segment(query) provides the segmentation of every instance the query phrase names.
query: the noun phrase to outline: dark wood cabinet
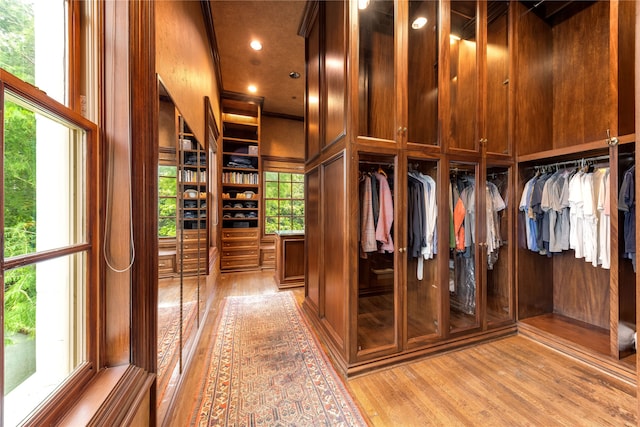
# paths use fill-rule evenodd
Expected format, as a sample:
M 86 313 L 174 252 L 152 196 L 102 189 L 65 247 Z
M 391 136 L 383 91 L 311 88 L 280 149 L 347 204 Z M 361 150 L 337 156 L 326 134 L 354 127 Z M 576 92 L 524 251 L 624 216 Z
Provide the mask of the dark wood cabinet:
M 518 154 L 518 194 L 522 194 L 526 183 L 542 168 L 553 170 L 564 168 L 574 171 L 589 163 L 596 178 L 599 171 L 607 171 L 611 215 L 597 211 L 598 225 L 609 220 L 609 237 L 598 241 L 599 245 L 610 245 L 610 266 L 604 267 L 598 261 L 588 262 L 572 250 L 547 258 L 521 247 L 517 251 L 518 266 L 517 275 L 519 329 L 524 333 L 573 355 L 629 378 L 635 377 L 636 355 L 628 340 L 628 328 L 636 328 L 636 277 L 631 261 L 624 256 L 624 212 L 618 210 L 619 192 L 626 170 L 635 163 L 634 88 L 634 42 L 636 29 L 629 17 L 635 15 L 636 2 L 598 1 L 594 2 L 575 2 L 562 12 L 552 13 L 548 6 L 535 13 L 526 13 L 531 5 L 527 2 L 516 3 L 520 19 L 513 24 L 518 40 L 516 51 L 518 62 L 515 126 Z
M 483 1 L 397 1 L 372 2 L 361 10 L 355 2 L 309 2 L 300 29 L 307 46 L 307 122 L 305 275 L 305 311 L 317 324 L 339 367 L 348 375 L 420 356 L 521 331 L 550 345 L 627 377 L 635 373 L 635 357 L 618 350 L 621 325 L 635 325 L 635 274 L 621 251 L 622 216 L 614 202 L 625 172 L 634 162 L 633 86 L 635 29 L 628 17 L 636 14 L 634 1 L 561 2 L 565 7 L 536 9 L 531 2 Z M 606 158 L 611 172 L 611 269 L 595 267 L 566 253 L 547 257 L 520 247 L 523 221 L 517 211 L 526 179 L 540 167 L 565 162 Z M 384 173 L 391 188 L 393 212 L 393 251 L 362 250 L 362 182 Z M 434 182 L 437 216 L 435 253 L 417 257 L 411 247 L 411 172 Z M 465 188 L 472 189 L 465 196 L 466 213 L 473 209 L 473 217 L 465 220 L 466 243 L 459 249 L 455 242 L 456 204 Z M 337 85 L 335 76 L 345 75 L 344 85 Z M 326 42 L 320 35 L 333 34 Z M 420 16 L 428 23 L 421 28 Z
M 307 103 L 307 172 L 306 291 L 305 308 L 319 325 L 341 368 L 349 375 L 444 349 L 515 332 L 513 232 L 515 214 L 511 204 L 514 158 L 509 137 L 509 3 L 492 6 L 490 23 L 486 2 L 405 2 L 381 1 L 360 10 L 354 2 L 309 3 L 305 22 L 308 64 L 314 68 L 308 79 L 308 96 L 328 93 L 318 104 Z M 467 232 L 475 238 L 469 241 L 467 257 L 448 246 L 450 206 L 454 201 L 450 188 L 462 177 L 479 189 L 499 177 L 503 184 L 502 194 L 509 202 L 500 212 L 496 225 L 502 232 L 500 255 L 488 268 L 485 191 L 472 194 L 477 214 Z M 389 186 L 392 222 L 389 232 L 392 248 L 362 249 L 362 182 L 368 180 Z M 415 175 L 430 183 L 433 225 L 430 255 L 411 251 L 411 178 Z M 344 33 L 345 43 L 317 43 L 316 34 Z M 499 70 L 501 85 L 489 84 L 486 69 Z M 487 33 L 498 47 L 496 56 L 488 56 Z M 483 132 L 489 111 L 495 124 L 488 135 Z M 345 73 L 345 87 L 335 86 L 333 76 Z M 345 63 L 356 64 L 348 75 Z M 425 18 L 428 24 L 420 26 L 419 17 Z M 343 130 L 342 137 L 336 138 L 337 129 Z M 490 85 L 493 96 L 486 96 Z M 490 134 L 494 144 L 486 143 Z

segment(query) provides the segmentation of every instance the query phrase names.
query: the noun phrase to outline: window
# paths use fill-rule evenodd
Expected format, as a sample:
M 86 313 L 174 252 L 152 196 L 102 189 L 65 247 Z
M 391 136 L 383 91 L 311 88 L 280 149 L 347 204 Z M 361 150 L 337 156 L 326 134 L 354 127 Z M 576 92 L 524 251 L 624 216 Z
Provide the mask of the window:
M 270 172 L 268 171 L 264 173 L 265 234 L 272 234 L 278 231 L 295 230 L 304 230 L 304 174 L 279 172 Z
M 176 236 L 176 214 L 177 198 L 176 194 L 177 188 L 177 170 L 176 166 L 160 165 L 158 178 L 159 198 L 159 209 L 158 236 L 161 238 L 172 238 Z
M 4 321 L 2 330 L 3 346 L 1 358 L 4 362 L 0 377 L 4 392 L 0 401 L 1 425 L 15 425 L 33 416 L 35 408 L 50 410 L 53 393 L 64 396 L 66 391 L 93 376 L 97 368 L 95 332 L 92 328 L 96 323 L 97 248 L 93 239 L 97 237 L 97 207 L 96 126 L 67 107 L 69 96 L 69 21 L 71 1 L 0 0 L 0 143 L 3 155 L 3 173 L 0 221 L 4 235 L 0 255 L 2 259 L 2 295 Z

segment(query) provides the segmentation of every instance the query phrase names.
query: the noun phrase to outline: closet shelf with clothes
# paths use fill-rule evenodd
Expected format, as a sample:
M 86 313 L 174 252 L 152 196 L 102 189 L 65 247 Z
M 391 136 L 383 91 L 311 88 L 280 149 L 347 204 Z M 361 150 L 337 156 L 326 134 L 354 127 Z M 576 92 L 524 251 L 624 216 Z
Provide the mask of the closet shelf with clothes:
M 371 252 L 394 253 L 394 243 L 392 237 L 392 229 L 394 214 L 394 208 L 392 190 L 387 173 L 379 167 L 377 172 L 360 172 L 360 241 L 361 257 L 366 258 L 366 254 Z
M 408 174 L 408 206 L 407 210 L 408 240 L 408 252 L 410 257 L 418 260 L 416 276 L 418 280 L 423 280 L 424 260 L 433 259 L 437 252 L 437 190 L 435 180 L 430 176 L 417 171 L 410 171 Z
M 636 233 L 635 198 L 635 164 L 624 171 L 623 178 L 619 193 L 618 205 L 618 209 L 624 213 L 623 233 L 624 249 L 622 256 L 631 260 L 633 267 L 635 273 L 636 269 L 636 246 L 635 237 Z
M 592 158 L 559 162 L 531 167 L 536 172 L 525 184 L 520 200 L 519 209 L 525 229 L 521 236 L 521 246 L 548 257 L 570 250 L 574 251 L 575 258 L 582 259 L 596 267 L 610 269 L 610 195 L 609 156 L 598 156 Z M 577 167 L 566 169 L 569 164 Z
M 449 282 L 450 302 L 452 309 L 471 315 L 475 315 L 477 299 L 476 292 L 477 273 L 475 267 L 475 249 L 476 243 L 486 249 L 486 264 L 488 270 L 492 270 L 498 261 L 499 250 L 506 243 L 502 240 L 501 231 L 501 224 L 502 214 L 507 206 L 503 195 L 506 191 L 508 181 L 501 178 L 508 176 L 506 171 L 489 174 L 484 190 L 479 194 L 484 211 L 484 232 L 485 242 L 477 242 L 478 233 L 475 227 L 477 214 L 476 199 L 477 182 L 474 173 L 468 173 L 452 170 L 449 185 L 449 198 L 450 234 L 449 238 L 450 258 L 450 275 Z
M 451 225 L 452 229 L 450 236 L 450 248 L 470 256 L 476 241 L 475 231 L 474 227 L 476 211 L 475 204 L 475 177 L 468 175 L 453 174 L 449 186 L 450 202 L 450 217 L 454 219 Z M 480 242 L 487 247 L 487 260 L 488 268 L 491 269 L 497 260 L 499 248 L 503 245 L 500 231 L 498 214 L 506 208 L 506 202 L 496 184 L 488 179 L 485 186 L 486 208 L 486 242 Z M 494 174 L 494 180 L 499 174 Z

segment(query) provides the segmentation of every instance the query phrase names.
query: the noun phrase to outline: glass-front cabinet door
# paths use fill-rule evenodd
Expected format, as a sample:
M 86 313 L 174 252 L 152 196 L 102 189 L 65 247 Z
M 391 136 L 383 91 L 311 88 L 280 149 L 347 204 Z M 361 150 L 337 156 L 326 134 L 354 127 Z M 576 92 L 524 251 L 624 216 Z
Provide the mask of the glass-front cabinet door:
M 489 1 L 487 7 L 487 36 L 486 59 L 486 112 L 484 120 L 484 136 L 486 140 L 486 152 L 504 155 L 512 154 L 509 142 L 509 124 L 510 86 L 509 26 L 509 1 Z
M 375 353 L 394 351 L 397 347 L 397 290 L 396 275 L 397 235 L 394 231 L 397 226 L 394 222 L 394 212 L 397 206 L 396 199 L 397 182 L 395 174 L 396 156 L 360 153 L 358 169 L 359 211 L 357 309 L 357 343 L 358 357 L 366 358 Z
M 478 1 L 450 1 L 449 65 L 449 103 L 450 113 L 448 135 L 448 148 L 477 151 L 479 146 L 477 127 L 478 115 L 478 44 Z
M 509 138 L 510 67 L 509 44 L 509 13 L 510 3 L 506 1 L 449 1 L 450 24 L 449 43 L 448 103 L 450 111 L 447 123 L 448 147 L 453 150 L 462 150 L 479 152 L 481 145 L 485 144 L 487 153 L 505 155 L 511 154 Z
M 358 136 L 366 140 L 387 141 L 425 145 L 438 146 L 438 103 L 439 5 L 437 1 L 360 1 L 358 11 L 358 55 L 357 59 L 358 75 Z
M 483 259 L 486 281 L 486 323 L 489 328 L 514 320 L 514 311 L 512 301 L 512 265 L 513 259 L 510 233 L 513 222 L 513 212 L 512 207 L 507 205 L 511 168 L 507 166 L 490 166 L 486 168 L 485 192 L 484 197 L 486 217 L 484 226 L 485 230 L 483 249 Z
M 406 66 L 402 67 L 404 73 L 401 77 L 406 79 L 406 104 L 402 108 L 406 108 L 406 118 L 403 122 L 402 131 L 406 136 L 407 143 L 413 143 L 423 145 L 438 145 L 438 65 L 439 43 L 439 10 L 437 1 L 428 0 L 424 1 L 408 1 L 408 11 L 405 24 L 406 29 Z
M 478 179 L 477 175 L 479 167 L 478 163 L 450 162 L 449 167 L 448 198 L 450 223 L 448 268 L 449 332 L 454 333 L 479 327 L 480 323 L 479 308 L 480 295 L 478 286 L 480 273 L 478 260 L 478 244 L 477 221 L 481 216 L 479 210 L 482 206 L 478 204 L 477 189 Z
M 359 72 L 358 85 L 358 136 L 380 140 L 395 141 L 398 134 L 396 130 L 396 104 L 398 98 L 396 93 L 395 58 L 396 47 L 395 30 L 395 6 L 394 1 L 360 1 L 358 11 L 359 35 L 358 68 Z
M 438 188 L 438 160 L 408 158 L 407 164 L 406 215 L 407 238 L 406 245 L 406 267 L 404 271 L 406 278 L 406 328 L 407 346 L 410 347 L 426 340 L 433 340 L 441 335 L 441 293 L 443 288 L 440 275 L 438 248 Z

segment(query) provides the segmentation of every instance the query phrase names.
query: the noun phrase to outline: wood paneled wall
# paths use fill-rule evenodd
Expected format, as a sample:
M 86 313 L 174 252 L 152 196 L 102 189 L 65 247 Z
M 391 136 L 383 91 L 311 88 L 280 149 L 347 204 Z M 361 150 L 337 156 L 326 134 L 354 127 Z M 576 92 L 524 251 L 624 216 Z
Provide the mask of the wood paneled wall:
M 346 162 L 342 152 L 339 156 L 323 165 L 321 195 L 321 217 L 324 225 L 321 229 L 326 230 L 330 228 L 331 232 L 322 233 L 322 250 L 323 268 L 322 290 L 324 298 L 324 308 L 325 318 L 331 328 L 335 340 L 339 347 L 344 350 L 345 340 L 346 310 L 345 303 L 348 290 L 348 259 L 346 251 L 347 240 L 347 232 L 346 219 L 344 214 L 346 207 L 346 191 L 345 187 L 346 171 Z
M 105 182 L 111 179 L 110 188 L 114 189 L 109 201 L 108 212 L 104 219 L 109 231 L 105 237 L 108 243 L 107 250 L 109 263 L 120 270 L 126 268 L 130 261 L 130 237 L 129 228 L 131 222 L 129 200 L 129 164 L 128 155 L 130 135 L 129 124 L 131 120 L 129 108 L 119 108 L 131 104 L 129 77 L 129 32 L 123 29 L 129 28 L 129 9 L 126 4 L 118 2 L 105 2 L 105 21 L 113 25 L 105 25 L 104 56 L 105 77 L 104 90 L 113 114 L 105 115 L 101 120 L 102 134 L 105 150 L 102 155 L 109 159 L 107 164 L 111 171 L 106 173 Z M 102 363 L 106 366 L 126 365 L 131 360 L 130 347 L 130 272 L 118 273 L 106 267 L 103 299 L 106 305 L 106 320 L 104 324 L 106 340 Z
M 156 69 L 176 105 L 197 138 L 203 144 L 205 140 L 204 105 L 204 96 L 209 96 L 217 122 L 221 123 L 219 99 L 221 88 L 217 87 L 215 68 L 212 58 L 200 2 L 194 1 L 160 1 L 155 3 L 156 41 Z
M 293 120 L 263 115 L 261 119 L 261 131 L 260 152 L 262 156 L 273 158 L 299 159 L 300 161 L 304 160 L 305 149 L 304 144 L 304 125 L 303 121 Z
M 518 155 L 528 154 L 553 148 L 552 132 L 553 120 L 552 108 L 553 88 L 551 84 L 553 71 L 551 59 L 548 54 L 552 48 L 552 37 L 550 27 L 533 13 L 528 13 L 527 9 L 519 2 L 512 2 L 512 6 L 517 8 L 515 16 L 521 17 L 513 24 L 517 27 L 517 34 L 535 34 L 535 37 L 517 36 L 517 68 L 515 73 L 518 79 L 517 90 L 515 94 L 516 115 L 515 134 L 516 147 Z
M 306 173 L 305 180 L 306 189 L 305 194 L 305 250 L 307 255 L 307 259 L 305 272 L 306 288 L 305 286 L 307 300 L 312 302 L 316 306 L 313 308 L 317 311 L 320 306 L 320 292 L 321 270 L 322 262 L 320 249 L 322 242 L 320 207 L 320 177 L 319 166 Z
M 547 105 L 553 107 L 553 133 L 554 149 L 606 138 L 606 132 L 613 120 L 613 109 L 609 85 L 609 2 L 594 2 L 596 3 L 552 28 L 553 48 L 552 54 L 553 66 L 553 105 Z

